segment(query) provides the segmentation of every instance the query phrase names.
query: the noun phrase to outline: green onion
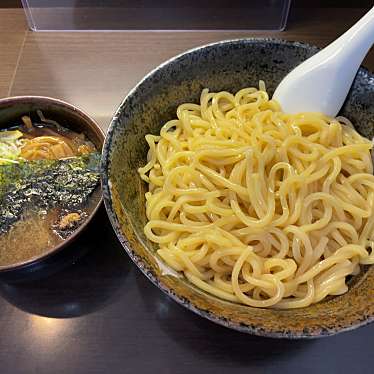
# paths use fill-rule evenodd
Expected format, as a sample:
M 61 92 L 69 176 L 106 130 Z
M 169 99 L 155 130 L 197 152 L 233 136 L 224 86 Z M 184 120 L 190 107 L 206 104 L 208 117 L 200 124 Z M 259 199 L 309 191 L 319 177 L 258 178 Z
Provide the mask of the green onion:
M 21 148 L 23 143 L 21 139 L 23 137 L 23 133 L 17 129 L 13 131 L 0 131 L 0 165 L 8 164 L 13 163 L 17 163 L 21 152 Z

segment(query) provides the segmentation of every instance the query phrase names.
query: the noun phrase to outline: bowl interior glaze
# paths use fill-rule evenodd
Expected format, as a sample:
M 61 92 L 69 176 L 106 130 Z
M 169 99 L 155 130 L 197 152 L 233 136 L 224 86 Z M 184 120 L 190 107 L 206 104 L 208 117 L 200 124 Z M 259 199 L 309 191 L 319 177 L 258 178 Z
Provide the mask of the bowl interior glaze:
M 318 51 L 318 48 L 301 43 L 267 39 L 242 39 L 212 44 L 189 51 L 166 62 L 147 75 L 128 95 L 119 108 L 112 121 L 103 151 L 103 192 L 107 211 L 117 235 L 130 257 L 151 281 L 175 300 L 189 309 L 219 324 L 245 332 L 264 336 L 293 338 L 326 336 L 363 325 L 374 319 L 374 267 L 367 268 L 351 282 L 349 292 L 339 297 L 333 297 L 309 307 L 295 310 L 258 309 L 224 301 L 201 291 L 163 264 L 155 254 L 155 246 L 144 237 L 143 228 L 146 222 L 144 193 L 146 187 L 137 174 L 137 168 L 146 164 L 147 144 L 143 137 L 148 133 L 158 134 L 161 126 L 168 120 L 175 118 L 177 105 L 187 102 L 198 102 L 201 90 L 206 87 L 213 91 L 227 90 L 234 92 L 244 87 L 257 86 L 260 79 L 264 80 L 270 95 L 281 80 L 292 68 Z M 374 132 L 374 76 L 361 67 L 341 113 L 351 119 L 360 133 L 372 139 Z

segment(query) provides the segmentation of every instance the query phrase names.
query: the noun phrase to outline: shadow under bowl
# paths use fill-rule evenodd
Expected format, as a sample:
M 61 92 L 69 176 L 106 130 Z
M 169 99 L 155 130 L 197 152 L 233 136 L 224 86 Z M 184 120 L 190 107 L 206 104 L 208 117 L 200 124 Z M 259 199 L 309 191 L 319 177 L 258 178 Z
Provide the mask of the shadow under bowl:
M 35 116 L 36 110 L 41 110 L 46 118 L 53 119 L 63 126 L 75 132 L 84 133 L 87 137 L 95 146 L 98 151 L 102 149 L 105 136 L 97 123 L 85 113 L 76 107 L 63 101 L 47 97 L 37 96 L 19 96 L 0 99 L 0 129 L 7 128 L 21 122 L 21 116 L 26 115 Z M 88 225 L 100 206 L 102 201 L 100 188 L 98 185 L 96 193 L 101 195 L 92 211 L 83 223 L 69 236 L 62 242 L 39 255 L 26 260 L 8 265 L 0 266 L 0 279 L 7 282 L 16 282 L 32 280 L 47 276 L 59 270 L 63 267 L 72 262 L 84 254 L 77 251 L 69 245 L 77 238 Z
M 104 200 L 109 217 L 120 241 L 131 258 L 147 277 L 158 287 L 173 299 L 190 310 L 216 323 L 244 332 L 263 336 L 286 338 L 311 338 L 331 335 L 367 324 L 374 319 L 374 267 L 367 267 L 350 284 L 349 291 L 342 296 L 332 297 L 303 309 L 289 310 L 259 309 L 221 300 L 198 289 L 182 277 L 173 276 L 155 255 L 155 246 L 147 240 L 142 230 L 146 222 L 144 193 L 146 188 L 137 173 L 138 167 L 145 165 L 148 147 L 144 138 L 147 133 L 158 134 L 163 123 L 174 118 L 178 105 L 188 102 L 198 103 L 202 88 L 208 88 L 212 91 L 226 90 L 234 93 L 244 87 L 257 86 L 260 79 L 265 81 L 269 94 L 273 94 L 274 90 L 285 75 L 304 60 L 317 52 L 319 48 L 305 44 L 271 39 L 240 39 L 216 43 L 194 49 L 175 57 L 153 70 L 127 95 L 112 120 L 104 147 L 102 166 L 103 190 Z M 341 113 L 352 121 L 361 134 L 371 139 L 374 134 L 374 75 L 362 67 L 357 75 Z

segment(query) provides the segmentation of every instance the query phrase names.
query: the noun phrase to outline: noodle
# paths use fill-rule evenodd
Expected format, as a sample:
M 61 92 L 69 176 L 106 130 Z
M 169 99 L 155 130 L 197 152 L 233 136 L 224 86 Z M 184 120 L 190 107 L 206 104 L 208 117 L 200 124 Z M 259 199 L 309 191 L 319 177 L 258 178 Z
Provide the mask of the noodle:
M 358 134 L 347 119 L 329 117 L 319 113 L 302 113 L 294 115 L 283 113 L 277 102 L 269 99 L 262 81 L 259 89 L 245 88 L 233 95 L 227 92 L 210 93 L 206 88 L 202 91 L 200 104 L 183 104 L 178 107 L 176 120 L 170 121 L 163 126 L 159 136 L 147 135 L 146 140 L 149 146 L 148 164 L 138 170 L 141 178 L 149 184 L 149 190 L 146 194 L 146 213 L 148 221 L 144 229 L 146 237 L 158 245 L 158 255 L 173 269 L 183 272 L 187 279 L 200 289 L 223 299 L 255 307 L 270 307 L 287 309 L 304 307 L 317 302 L 329 295 L 339 295 L 347 292 L 346 277 L 359 273 L 360 264 L 374 264 L 374 184 L 373 167 L 370 153 L 372 143 Z

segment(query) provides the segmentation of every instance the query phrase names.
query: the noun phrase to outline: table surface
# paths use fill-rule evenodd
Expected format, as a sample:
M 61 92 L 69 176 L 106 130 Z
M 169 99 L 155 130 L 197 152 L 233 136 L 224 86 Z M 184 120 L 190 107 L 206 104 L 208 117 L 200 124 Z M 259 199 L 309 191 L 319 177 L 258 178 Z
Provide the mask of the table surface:
M 214 373 L 272 373 L 276 371 L 283 373 L 370 373 L 373 365 L 374 324 L 354 331 L 323 339 L 291 341 L 261 338 L 239 333 L 214 324 L 186 310 L 167 298 L 141 274 L 118 243 L 107 219 L 105 210 L 101 209 L 93 224 L 74 245 L 90 247 L 89 253 L 71 266 L 48 278 L 20 285 L 0 284 L 0 373 L 151 373 L 189 373 L 193 372 Z M 105 130 L 113 112 L 130 88 L 147 72 L 164 60 L 191 47 L 223 39 L 245 36 L 267 36 L 308 42 L 323 47 L 349 27 L 364 13 L 366 9 L 303 9 L 293 8 L 287 30 L 281 33 L 220 32 L 144 33 L 33 33 L 27 30 L 22 9 L 0 9 L 0 97 L 28 94 L 50 96 L 63 99 L 79 106 L 93 116 Z M 367 67 L 374 70 L 374 50 L 364 60 Z

